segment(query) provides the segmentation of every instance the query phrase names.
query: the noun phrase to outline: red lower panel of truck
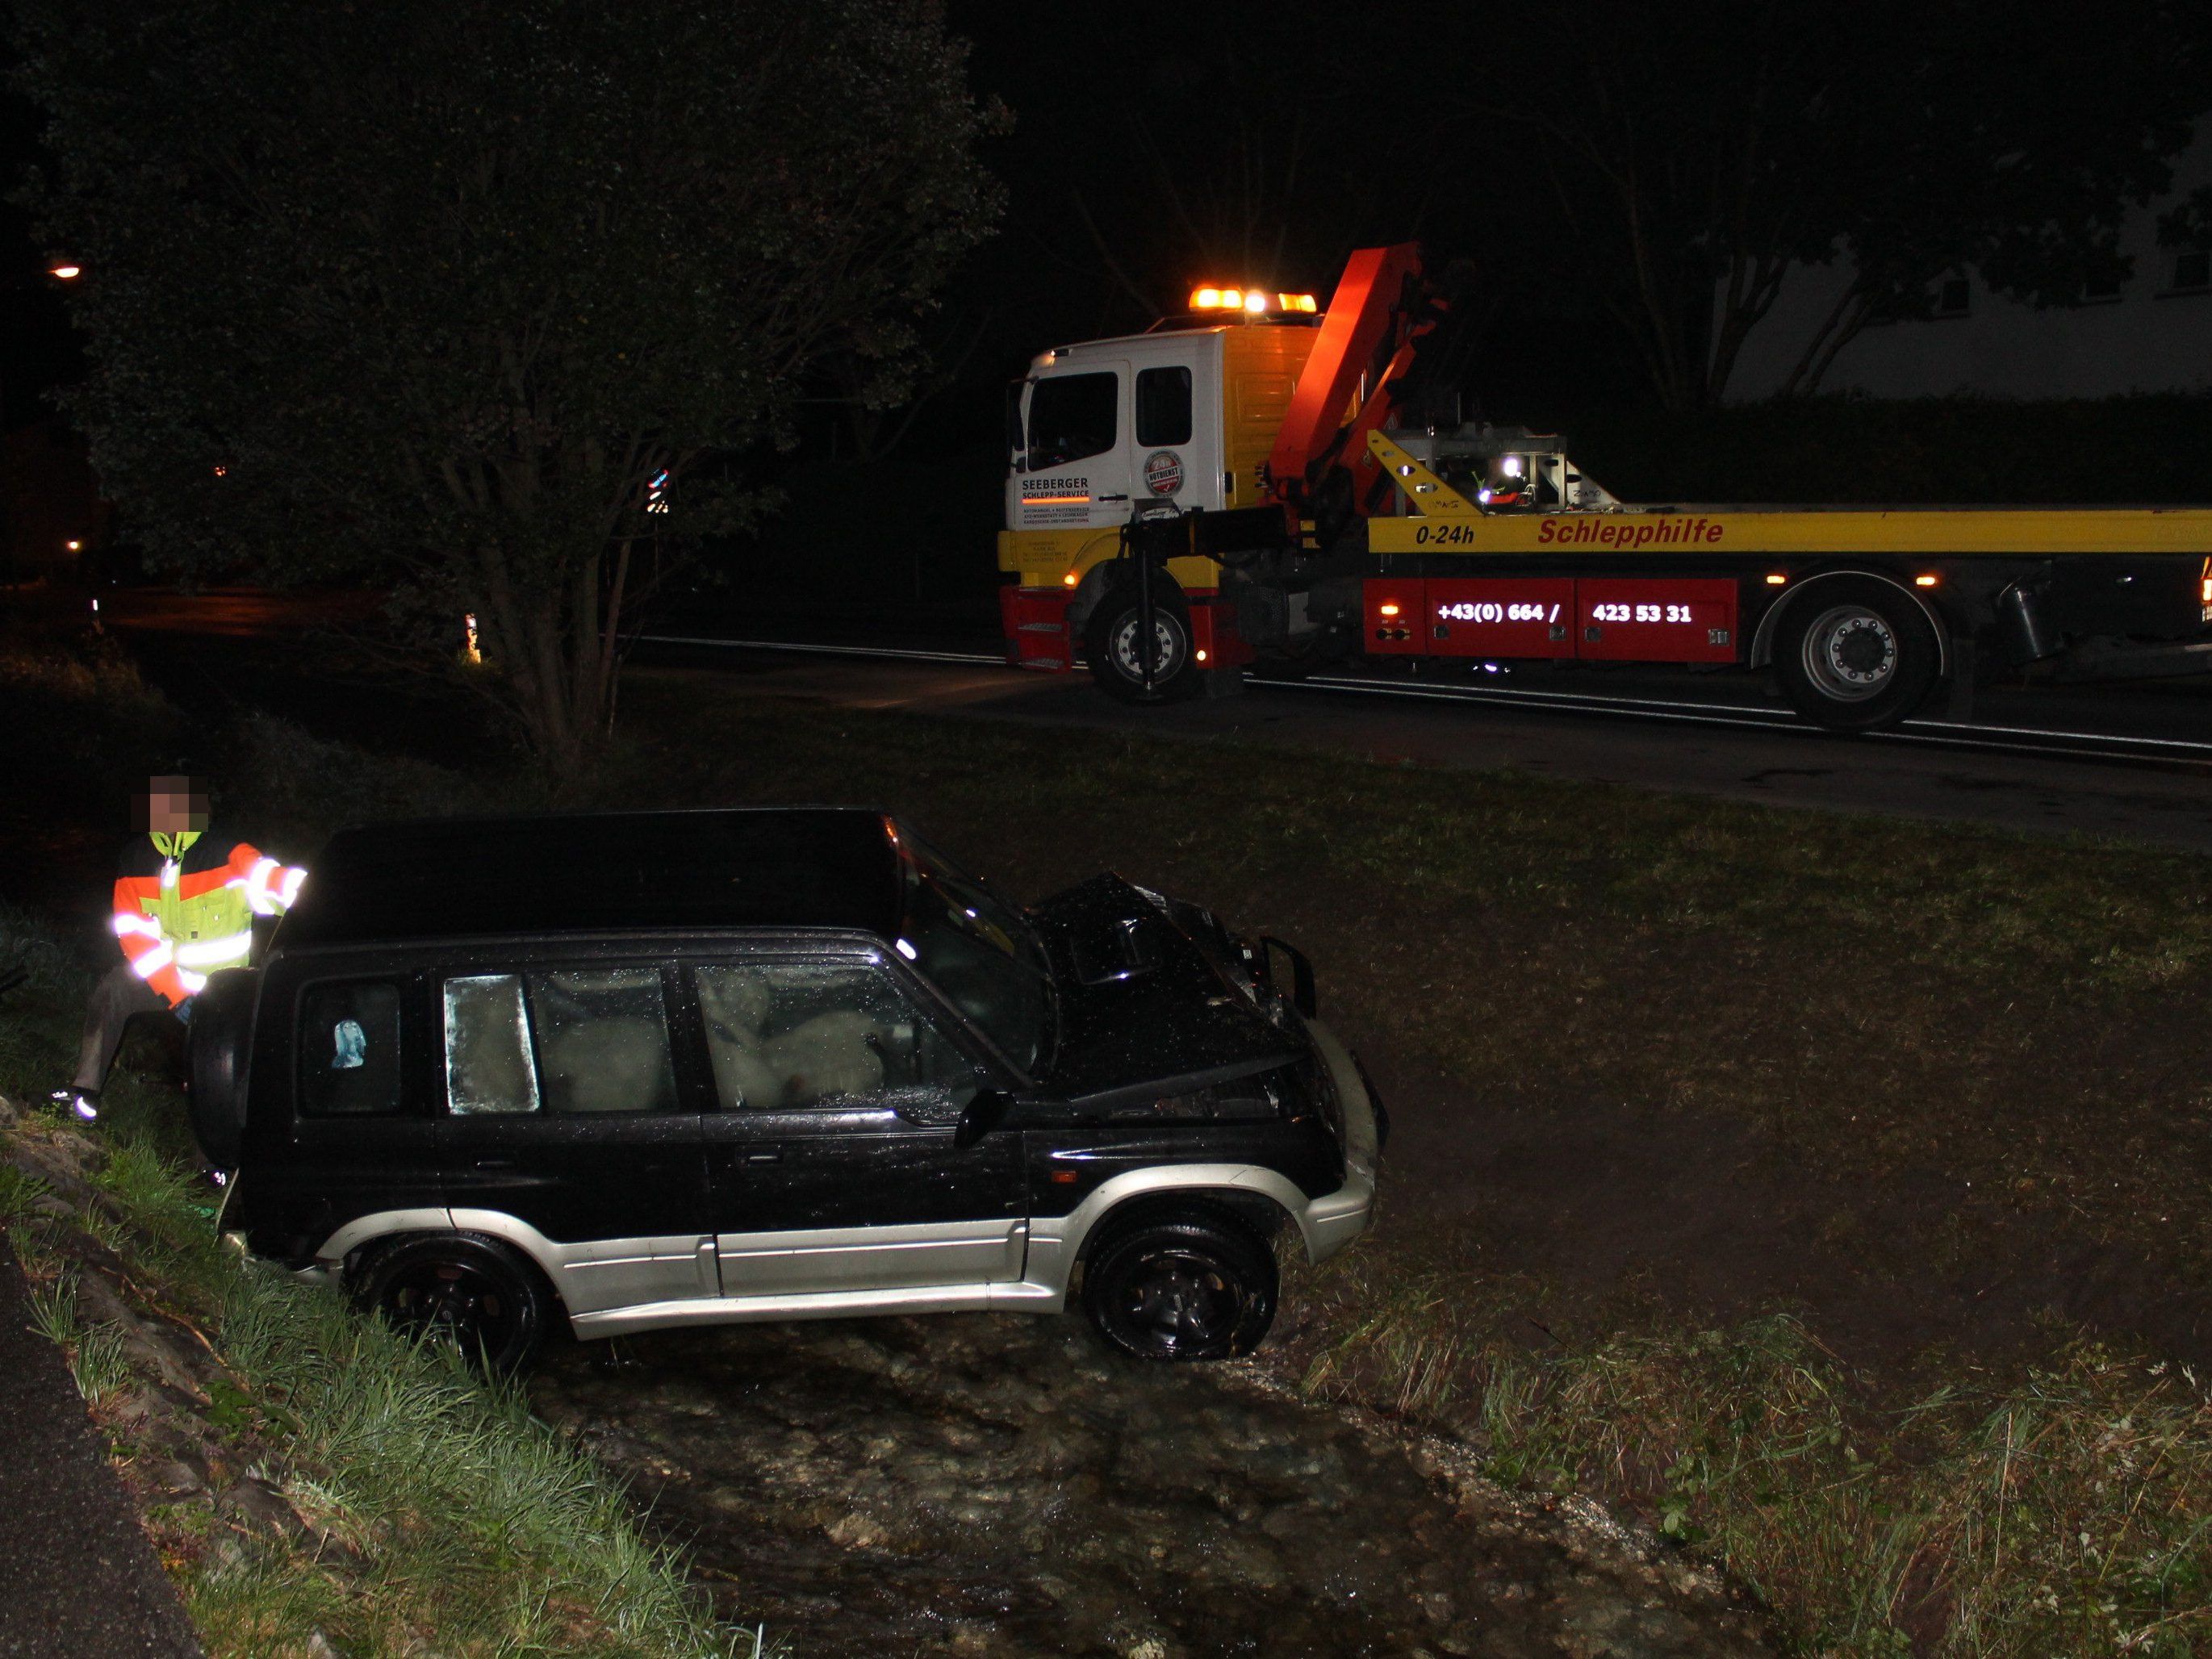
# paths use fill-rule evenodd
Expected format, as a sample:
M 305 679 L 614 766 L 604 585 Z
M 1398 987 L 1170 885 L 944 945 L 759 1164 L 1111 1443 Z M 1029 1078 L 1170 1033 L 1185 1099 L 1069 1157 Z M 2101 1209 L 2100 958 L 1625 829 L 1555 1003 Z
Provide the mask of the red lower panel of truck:
M 1072 668 L 1079 642 L 1067 622 L 1068 590 L 1064 587 L 1033 588 L 1008 586 L 999 589 L 1006 661 L 1014 667 L 1063 672 Z M 1236 628 L 1233 611 L 1212 590 L 1196 590 L 1185 594 L 1191 624 L 1192 643 L 1200 665 L 1208 668 L 1238 668 L 1254 661 L 1256 654 Z
M 1426 582 L 1417 578 L 1400 580 L 1370 580 L 1364 583 L 1363 649 L 1370 655 L 1426 655 L 1429 634 L 1426 615 Z
M 1066 623 L 1067 593 L 1064 588 L 1024 588 L 1007 585 L 999 590 L 1006 659 L 1011 666 L 1048 672 L 1067 672 L 1073 666 L 1073 645 Z
M 1729 663 L 1735 660 L 1736 583 L 1731 580 L 1658 580 L 1613 578 L 1576 580 L 1577 617 L 1577 655 L 1583 659 L 1604 660 Z
M 1364 581 L 1363 645 L 1368 654 L 1673 662 L 1731 662 L 1736 660 L 1736 584 L 1729 579 L 1378 578 Z
M 1431 579 L 1425 582 L 1429 648 L 1432 654 L 1454 656 L 1538 658 L 1571 654 L 1576 623 L 1575 582 L 1565 579 Z
M 1237 629 L 1233 608 L 1221 601 L 1217 592 L 1196 589 L 1187 594 L 1193 639 L 1192 643 L 1200 666 L 1209 669 L 1241 667 L 1255 660 L 1256 653 Z

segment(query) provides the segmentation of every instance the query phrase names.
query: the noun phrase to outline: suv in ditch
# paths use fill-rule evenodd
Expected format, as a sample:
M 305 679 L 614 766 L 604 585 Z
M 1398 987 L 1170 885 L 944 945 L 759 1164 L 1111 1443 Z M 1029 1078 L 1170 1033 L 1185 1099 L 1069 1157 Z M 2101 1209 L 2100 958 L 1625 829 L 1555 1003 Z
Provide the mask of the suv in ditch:
M 1147 1358 L 1202 1360 L 1249 1351 L 1273 1321 L 1279 1247 L 1326 1258 L 1370 1224 L 1386 1119 L 1357 1060 L 1313 1018 L 1312 974 L 1280 941 L 1235 939 L 1211 913 L 1102 875 L 1027 911 L 1010 904 L 881 811 L 812 807 L 438 821 L 349 830 L 332 838 L 258 965 L 212 975 L 192 1021 L 192 1121 L 204 1153 L 234 1172 L 220 1224 L 257 1253 L 349 1291 L 400 1326 L 455 1341 L 497 1370 L 523 1366 L 558 1316 L 581 1338 L 728 1322 L 987 1309 L 1059 1311 L 1077 1297 L 1109 1344 Z

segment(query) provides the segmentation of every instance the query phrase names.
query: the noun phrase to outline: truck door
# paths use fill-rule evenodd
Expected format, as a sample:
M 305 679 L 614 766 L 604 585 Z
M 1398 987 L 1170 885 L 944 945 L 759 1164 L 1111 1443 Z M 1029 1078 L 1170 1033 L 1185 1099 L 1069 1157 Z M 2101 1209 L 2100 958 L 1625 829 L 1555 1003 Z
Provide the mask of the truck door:
M 1132 455 L 1138 491 L 1149 501 L 1172 502 L 1185 511 L 1198 507 L 1217 510 L 1224 506 L 1217 373 L 1205 374 L 1197 362 L 1139 366 L 1133 382 L 1133 426 Z M 1213 344 L 1212 336 L 1199 338 Z
M 1022 464 L 1012 483 L 1010 529 L 1113 529 L 1129 520 L 1133 482 L 1127 435 L 1129 373 L 1127 362 L 1086 361 L 1063 372 L 1040 375 L 1030 386 L 1024 403 L 1024 447 Z

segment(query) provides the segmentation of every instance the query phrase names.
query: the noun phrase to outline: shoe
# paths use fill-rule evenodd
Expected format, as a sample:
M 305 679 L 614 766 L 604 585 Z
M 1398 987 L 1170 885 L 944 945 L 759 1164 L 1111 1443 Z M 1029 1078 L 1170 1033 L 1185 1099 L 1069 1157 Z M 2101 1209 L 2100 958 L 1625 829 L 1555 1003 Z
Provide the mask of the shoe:
M 71 1087 L 53 1091 L 49 1097 L 51 1103 L 58 1108 L 66 1107 L 78 1120 L 88 1123 L 96 1121 L 99 1115 L 97 1091 Z

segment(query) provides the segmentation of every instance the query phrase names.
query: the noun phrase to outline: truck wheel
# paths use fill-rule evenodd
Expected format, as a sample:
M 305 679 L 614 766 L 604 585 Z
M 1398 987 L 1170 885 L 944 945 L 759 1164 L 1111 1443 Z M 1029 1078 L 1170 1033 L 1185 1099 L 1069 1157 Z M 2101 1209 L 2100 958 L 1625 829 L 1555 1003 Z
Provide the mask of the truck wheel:
M 1912 599 L 1874 578 L 1853 578 L 1820 582 L 1793 599 L 1779 621 L 1771 658 L 1783 691 L 1803 717 L 1832 731 L 1856 732 L 1876 730 L 1899 724 L 1919 708 L 1938 680 L 1940 643 L 1927 617 Z
M 1195 664 L 1188 610 L 1180 593 L 1165 581 L 1155 596 L 1152 684 L 1147 690 L 1138 652 L 1139 610 L 1134 589 L 1119 586 L 1109 592 L 1094 610 L 1085 631 L 1085 652 L 1091 672 L 1099 688 L 1117 700 L 1134 703 L 1156 703 L 1179 701 L 1197 696 L 1204 686 L 1201 672 Z
M 1138 1358 L 1172 1361 L 1216 1359 L 1249 1352 L 1263 1338 L 1273 1322 L 1279 1281 L 1273 1255 L 1267 1244 L 1235 1224 L 1195 1211 L 1156 1216 L 1110 1236 L 1085 1265 L 1083 1295 L 1086 1310 L 1098 1331 L 1111 1346 Z
M 362 1262 L 354 1281 L 355 1299 L 410 1338 L 455 1346 L 470 1363 L 493 1375 L 514 1375 L 526 1369 L 544 1340 L 556 1305 L 553 1293 L 532 1263 L 501 1242 L 477 1234 L 412 1235 L 376 1252 Z

